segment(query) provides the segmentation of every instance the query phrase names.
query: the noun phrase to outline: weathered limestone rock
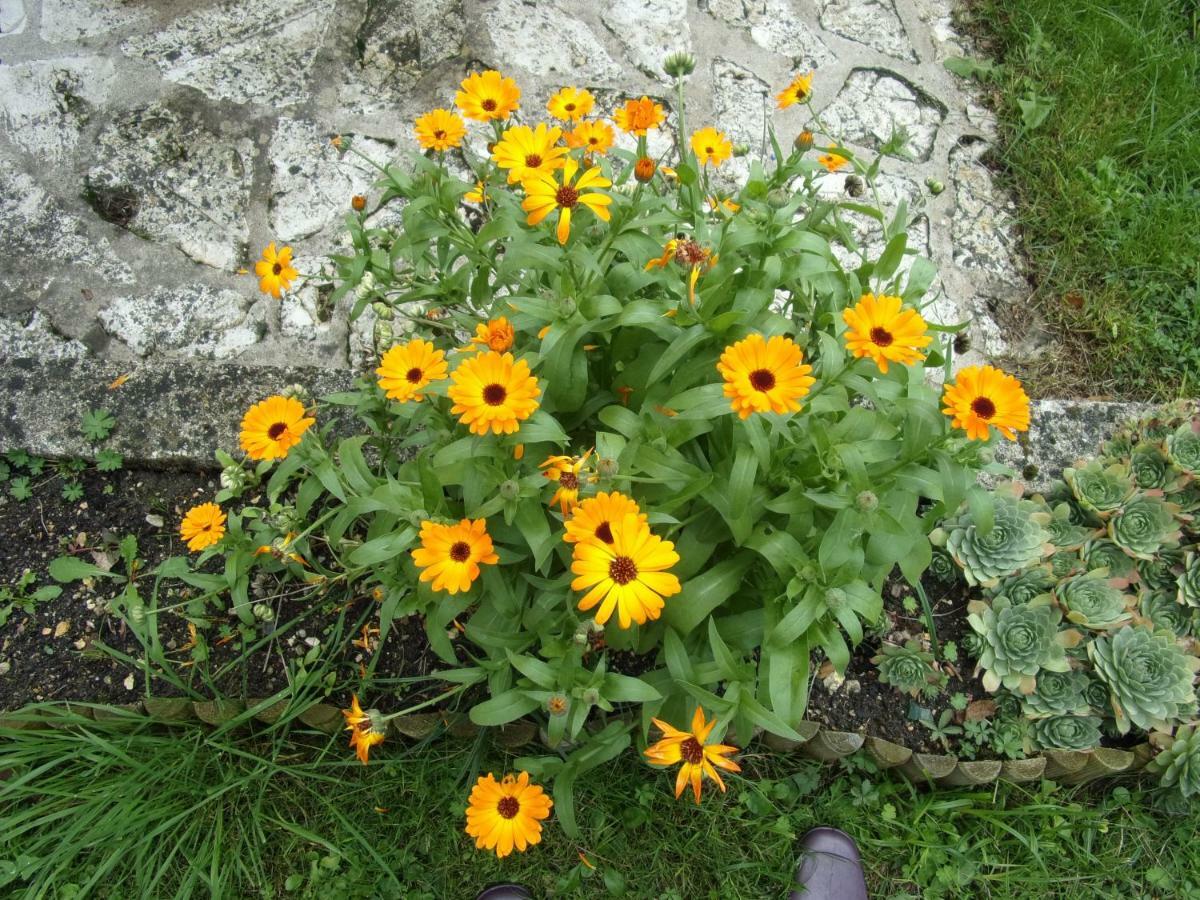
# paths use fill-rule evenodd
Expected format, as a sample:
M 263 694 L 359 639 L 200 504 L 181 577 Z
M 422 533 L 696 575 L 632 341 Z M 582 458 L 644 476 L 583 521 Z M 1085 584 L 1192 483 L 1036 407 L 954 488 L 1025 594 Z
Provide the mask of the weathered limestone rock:
M 24 32 L 27 24 L 27 17 L 23 0 L 0 0 L 0 36 L 20 34 Z
M 678 51 L 691 51 L 690 29 L 687 23 L 687 0 L 615 0 L 606 5 L 602 19 L 605 27 L 624 44 L 630 58 L 640 71 L 649 77 L 666 82 L 672 80 L 663 72 L 662 61 L 668 54 Z
M 593 29 L 577 15 L 555 2 L 524 3 L 519 0 L 497 0 L 484 11 L 486 26 L 494 45 L 496 57 L 502 67 L 527 71 L 566 84 L 619 86 L 622 80 L 622 68 L 609 54 Z
M 74 57 L 31 62 L 13 66 L 0 65 L 0 118 L 10 139 L 41 162 L 65 160 L 74 152 L 82 131 L 98 107 L 107 100 L 115 81 L 115 68 L 112 60 L 104 57 Z
M 823 28 L 842 37 L 864 44 L 892 57 L 908 61 L 916 61 L 917 57 L 909 37 L 891 0 L 823 0 L 820 21 Z
M 86 356 L 88 352 L 85 345 L 76 340 L 63 337 L 55 332 L 48 318 L 40 310 L 36 310 L 24 320 L 0 317 L 0 347 L 7 358 L 34 357 L 44 360 L 71 359 Z
M 899 133 L 907 134 L 909 150 L 921 161 L 930 159 L 938 129 L 947 113 L 945 105 L 895 73 L 880 69 L 854 69 L 836 98 L 821 114 L 829 131 L 845 140 L 877 150 Z
M 39 32 L 42 39 L 48 43 L 70 42 L 126 29 L 144 26 L 150 23 L 153 18 L 151 11 L 136 4 L 111 0 L 42 0 Z
M 99 162 L 87 172 L 86 187 L 91 205 L 101 217 L 155 242 L 173 245 L 198 262 L 218 268 L 234 270 L 244 257 L 248 233 L 246 218 L 252 174 L 253 147 L 249 139 L 228 139 L 208 129 L 200 114 L 156 105 L 117 116 L 99 137 L 96 153 Z
M 954 262 L 963 267 L 976 269 L 1009 283 L 1018 284 L 1022 281 L 1015 264 L 1017 242 L 1014 204 L 997 190 L 986 167 L 980 160 L 988 145 L 979 140 L 960 144 L 950 151 L 949 166 L 955 192 L 956 206 L 952 220 L 952 236 L 954 244 Z
M 161 355 L 181 355 L 221 359 L 233 357 L 258 342 L 266 330 L 262 301 L 252 308 L 250 300 L 235 291 L 217 290 L 201 283 L 175 288 L 159 288 L 147 294 L 120 298 L 99 313 L 99 319 L 107 332 L 122 341 L 139 356 L 147 356 L 152 350 Z
M 754 74 L 751 70 L 728 59 L 718 58 L 712 61 L 711 66 L 713 85 L 713 106 L 718 127 L 726 131 L 734 143 L 746 143 L 756 150 L 761 146 L 765 123 L 774 104 L 771 98 L 771 86 Z
M 708 0 L 707 7 L 710 13 L 731 26 L 744 27 L 748 24 L 751 37 L 755 44 L 765 49 L 790 58 L 796 68 L 819 68 L 833 62 L 833 54 L 812 29 L 797 17 L 795 9 L 785 0 Z

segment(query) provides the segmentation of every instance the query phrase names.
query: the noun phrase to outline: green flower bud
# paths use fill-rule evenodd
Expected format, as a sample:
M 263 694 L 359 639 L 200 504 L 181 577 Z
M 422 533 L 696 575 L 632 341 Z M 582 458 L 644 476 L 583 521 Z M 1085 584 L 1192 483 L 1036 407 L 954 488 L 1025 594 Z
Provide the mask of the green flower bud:
M 372 309 L 378 318 L 386 321 L 390 321 L 394 319 L 394 310 L 390 304 L 379 301 L 372 303 Z
M 253 605 L 252 611 L 255 618 L 261 621 L 271 621 L 274 617 L 274 612 L 269 604 L 260 602 Z
M 849 598 L 844 590 L 835 587 L 828 589 L 825 593 L 825 602 L 830 611 L 835 612 L 845 607 Z
M 864 513 L 870 513 L 876 511 L 879 506 L 879 501 L 877 495 L 868 490 L 864 490 L 857 495 L 855 503 L 858 510 Z
M 696 58 L 687 52 L 677 51 L 666 56 L 663 61 L 663 70 L 669 77 L 676 78 L 686 77 L 694 72 L 696 64 Z
M 578 307 L 574 298 L 567 296 L 558 298 L 558 307 L 559 315 L 563 318 L 569 318 L 576 312 Z
M 743 143 L 733 144 L 732 151 L 732 155 L 738 158 L 745 157 L 750 151 L 750 145 Z
M 944 191 L 945 185 L 940 181 L 931 177 L 925 182 L 927 188 L 933 196 L 938 196 Z
M 604 478 L 613 478 L 618 474 L 620 469 L 618 461 L 614 459 L 606 457 L 601 457 L 597 463 L 597 471 L 600 476 Z
M 767 197 L 767 202 L 772 208 L 779 209 L 787 205 L 792 199 L 790 194 L 786 191 L 777 187 L 768 192 Z
M 520 486 L 518 482 L 512 479 L 507 479 L 499 485 L 499 492 L 501 496 L 508 501 L 516 500 L 520 495 Z

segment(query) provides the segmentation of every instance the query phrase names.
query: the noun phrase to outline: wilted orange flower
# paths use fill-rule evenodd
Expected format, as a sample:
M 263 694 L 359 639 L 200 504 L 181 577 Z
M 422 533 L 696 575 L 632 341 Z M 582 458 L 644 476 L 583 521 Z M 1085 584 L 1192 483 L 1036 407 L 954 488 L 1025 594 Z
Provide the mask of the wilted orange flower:
M 1016 440 L 1016 431 L 1028 431 L 1030 419 L 1029 399 L 1017 378 L 991 366 L 968 366 L 958 372 L 955 382 L 945 387 L 942 401 L 945 405 L 943 413 L 951 417 L 953 427 L 964 429 L 969 439 L 985 441 L 990 438 L 989 426 L 995 427 L 1009 441 Z
M 690 271 L 688 292 L 689 302 L 695 306 L 695 291 L 700 272 L 709 270 L 716 265 L 718 257 L 695 241 L 689 238 L 670 239 L 665 246 L 662 257 L 650 260 L 645 266 L 646 271 L 656 268 L 665 268 L 671 260 Z
M 349 745 L 356 750 L 356 755 L 364 765 L 368 764 L 370 748 L 384 742 L 385 736 L 381 718 L 375 709 L 365 712 L 361 708 L 356 696 L 352 694 L 352 705 L 349 710 L 341 710 L 346 722 L 346 730 L 351 731 Z
M 590 449 L 581 457 L 577 458 L 570 456 L 550 456 L 538 467 L 545 469 L 544 476 L 557 484 L 557 489 L 550 502 L 551 506 L 558 504 L 564 517 L 577 505 L 581 482 L 580 475 L 592 451 Z
M 550 98 L 547 105 L 548 112 L 555 118 L 566 121 L 577 122 L 592 110 L 594 103 L 594 97 L 588 90 L 571 87 L 564 87 Z
M 512 78 L 505 77 L 495 70 L 488 70 L 481 73 L 473 73 L 461 82 L 461 89 L 456 93 L 455 104 L 465 117 L 478 121 L 488 121 L 505 119 L 519 107 L 520 90 Z
M 706 776 L 713 780 L 724 793 L 726 788 L 716 768 L 739 773 L 741 767 L 725 757 L 739 750 L 735 746 L 718 744 L 706 744 L 716 720 L 706 723 L 702 709 L 697 707 L 694 714 L 690 732 L 681 731 L 656 718 L 651 721 L 664 735 L 663 739 L 645 750 L 644 754 L 652 765 L 667 766 L 682 763 L 676 782 L 675 793 L 677 799 L 690 782 L 696 803 L 700 802 L 702 777 Z
M 627 133 L 639 136 L 646 136 L 648 130 L 656 128 L 665 121 L 665 111 L 661 105 L 651 100 L 647 95 L 638 100 L 627 99 L 624 106 L 616 110 L 613 117 L 617 126 Z

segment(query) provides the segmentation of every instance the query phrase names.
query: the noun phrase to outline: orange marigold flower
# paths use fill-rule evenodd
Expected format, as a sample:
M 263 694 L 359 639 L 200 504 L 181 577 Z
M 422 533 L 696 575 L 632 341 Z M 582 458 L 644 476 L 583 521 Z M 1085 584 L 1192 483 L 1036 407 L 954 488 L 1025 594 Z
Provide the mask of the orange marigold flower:
M 575 160 L 567 159 L 563 168 L 561 185 L 550 172 L 535 171 L 522 183 L 527 195 L 521 206 L 527 214 L 527 224 L 536 225 L 557 209 L 559 214 L 556 236 L 559 243 L 564 244 L 569 237 L 572 212 L 579 206 L 587 207 L 602 221 L 610 221 L 609 207 L 612 197 L 596 189 L 611 187 L 611 181 L 604 177 L 599 167 L 591 167 L 576 179 L 579 166 Z
M 513 434 L 518 430 L 520 421 L 527 420 L 539 406 L 539 385 L 525 360 L 515 360 L 511 353 L 499 354 L 493 350 L 467 359 L 459 365 L 451 375 L 452 381 L 448 394 L 453 403 L 451 410 L 475 434 L 486 434 L 489 430 L 496 434 Z
M 665 111 L 661 105 L 653 101 L 648 96 L 644 96 L 638 100 L 628 99 L 623 106 L 615 111 L 613 118 L 618 127 L 627 133 L 639 136 L 645 136 L 650 129 L 655 129 L 665 121 Z
M 422 391 L 432 383 L 446 378 L 448 370 L 444 352 L 425 340 L 417 338 L 404 345 L 393 346 L 384 355 L 375 373 L 379 375 L 378 384 L 388 398 L 403 403 L 411 401 L 419 402 L 424 399 Z
M 578 604 L 580 610 L 586 611 L 600 605 L 594 617 L 597 625 L 604 625 L 616 610 L 620 627 L 627 630 L 634 622 L 640 624 L 660 618 L 665 598 L 680 593 L 681 587 L 678 577 L 666 570 L 680 561 L 672 543 L 652 534 L 644 517 L 627 512 L 621 519 L 610 523 L 611 543 L 599 536 L 575 542 L 571 571 L 576 576 L 571 583 L 572 590 L 588 590 Z
M 366 208 L 367 198 L 363 195 L 357 194 L 352 197 L 351 202 L 352 209 L 357 212 L 361 212 Z
M 608 123 L 601 121 L 583 121 L 564 136 L 568 147 L 573 149 L 584 148 L 591 154 L 605 155 L 612 145 L 615 139 L 615 133 Z
M 479 778 L 471 792 L 466 813 L 466 833 L 475 839 L 477 849 L 494 850 L 499 858 L 507 857 L 514 849 L 521 852 L 541 841 L 542 821 L 549 817 L 553 803 L 540 786 L 532 783 L 527 772 L 522 772 L 517 777 L 507 773 L 498 783 L 491 772 Z
M 465 122 L 460 116 L 446 109 L 439 108 L 416 118 L 414 125 L 414 133 L 420 145 L 423 149 L 441 152 L 460 146 L 466 134 Z
M 727 789 L 716 768 L 739 773 L 741 768 L 726 756 L 738 752 L 738 748 L 728 745 L 706 743 L 717 720 L 706 723 L 702 708 L 697 707 L 694 714 L 690 732 L 678 730 L 667 723 L 655 718 L 651 721 L 665 735 L 662 739 L 645 750 L 644 755 L 653 766 L 665 766 L 682 764 L 676 780 L 675 793 L 677 799 L 687 785 L 691 785 L 696 803 L 700 803 L 702 778 L 706 776 L 714 781 L 723 793 Z
M 863 294 L 856 306 L 843 310 L 843 319 L 849 327 L 846 338 L 847 347 L 856 358 L 868 357 L 874 360 L 882 373 L 887 373 L 889 361 L 907 365 L 923 360 L 925 356 L 922 350 L 932 342 L 932 337 L 926 334 L 926 323 L 916 310 L 902 307 L 903 301 L 899 296 Z
M 570 456 L 550 456 L 538 467 L 545 469 L 544 476 L 557 484 L 557 489 L 550 502 L 550 506 L 558 504 L 564 517 L 578 504 L 581 481 L 580 474 L 593 450 L 589 449 L 582 457 L 577 458 Z
M 514 341 L 514 328 L 504 316 L 476 325 L 475 335 L 471 340 L 467 347 L 462 348 L 463 352 L 475 352 L 480 350 L 487 349 L 502 353 L 512 348 Z
M 594 105 L 594 97 L 588 90 L 571 87 L 564 87 L 550 98 L 546 108 L 552 117 L 565 121 L 577 122 L 589 113 Z
M 352 695 L 352 708 L 341 710 L 346 722 L 346 730 L 351 732 L 349 745 L 356 750 L 356 755 L 364 765 L 368 764 L 370 748 L 383 742 L 385 738 L 384 726 L 380 714 L 374 709 L 364 712 L 361 708 L 356 695 Z
M 293 248 L 286 246 L 276 252 L 276 243 L 272 242 L 264 249 L 261 259 L 255 263 L 255 271 L 259 279 L 259 286 L 261 291 L 278 299 L 283 292 L 290 289 L 292 281 L 298 277 L 298 272 L 292 265 Z
M 446 525 L 423 520 L 420 536 L 423 545 L 410 551 L 415 564 L 422 569 L 419 580 L 423 582 L 432 581 L 433 591 L 445 591 L 451 594 L 468 591 L 481 572 L 480 564 L 497 564 L 499 560 L 487 531 L 485 519 L 471 520 L 464 518 L 456 525 Z
M 848 162 L 847 158 L 836 152 L 835 148 L 829 147 L 824 154 L 818 155 L 817 160 L 828 172 L 833 173 L 843 168 Z
M 724 395 L 730 399 L 733 410 L 744 420 L 754 413 L 773 412 L 778 413 L 795 412 L 801 408 L 800 399 L 807 395 L 815 379 L 810 376 L 812 367 L 803 363 L 803 352 L 790 338 L 776 335 L 766 341 L 761 334 L 754 334 L 727 347 L 716 367 L 725 380 Z
M 637 160 L 634 169 L 634 175 L 637 181 L 643 183 L 647 183 L 653 179 L 657 167 L 655 161 L 649 157 L 642 157 Z
M 250 458 L 257 460 L 276 459 L 285 457 L 293 446 L 299 443 L 305 431 L 315 423 L 315 419 L 307 416 L 303 404 L 295 398 L 275 395 L 252 406 L 242 420 L 239 440 L 242 448 Z
M 512 78 L 503 76 L 495 70 L 488 70 L 481 73 L 473 73 L 461 82 L 461 89 L 456 92 L 455 104 L 465 117 L 478 121 L 488 121 L 505 119 L 519 107 L 520 90 Z
M 776 96 L 777 104 L 779 109 L 785 109 L 795 104 L 807 102 L 812 97 L 812 82 L 815 73 L 811 71 L 806 74 L 798 74 L 788 86 Z
M 491 155 L 498 167 L 508 171 L 507 181 L 511 184 L 522 180 L 537 172 L 549 172 L 563 167 L 568 148 L 557 145 L 563 132 L 558 126 L 550 127 L 540 122 L 535 129 L 522 125 L 513 126 L 505 130 L 499 142 L 495 144 Z
M 712 127 L 706 127 L 693 133 L 690 143 L 692 149 L 701 165 L 713 164 L 718 165 L 731 157 L 732 153 L 732 143 L 724 133 Z
M 985 441 L 990 439 L 990 427 L 995 427 L 1007 440 L 1016 440 L 1016 431 L 1028 431 L 1030 419 L 1029 398 L 1016 378 L 991 366 L 968 366 L 958 372 L 955 382 L 946 386 L 943 393 L 944 413 L 952 418 L 952 426 L 966 431 L 969 439 Z
M 189 509 L 180 524 L 180 535 L 192 552 L 198 552 L 219 542 L 225 533 L 226 516 L 217 504 L 208 502 Z

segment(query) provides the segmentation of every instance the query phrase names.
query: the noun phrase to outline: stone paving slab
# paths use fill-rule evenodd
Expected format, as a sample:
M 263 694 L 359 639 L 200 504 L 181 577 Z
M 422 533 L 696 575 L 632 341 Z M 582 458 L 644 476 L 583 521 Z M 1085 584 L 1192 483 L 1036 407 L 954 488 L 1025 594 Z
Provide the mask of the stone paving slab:
M 995 187 L 982 157 L 994 133 L 990 116 L 942 61 L 971 49 L 952 27 L 952 0 L 544 0 L 159 0 L 0 0 L 0 359 L 35 345 L 58 357 L 74 355 L 125 364 L 193 358 L 261 365 L 361 366 L 372 354 L 370 323 L 347 323 L 348 301 L 324 319 L 316 315 L 316 294 L 327 286 L 320 259 L 346 243 L 340 229 L 351 196 L 371 188 L 371 168 L 329 143 L 334 135 L 352 135 L 355 146 L 377 163 L 414 147 L 411 119 L 436 105 L 450 105 L 456 84 L 471 70 L 499 66 L 521 83 L 523 108 L 536 118 L 549 95 L 564 83 L 590 87 L 608 110 L 626 94 L 668 94 L 660 58 L 671 50 L 689 50 L 701 61 L 688 84 L 689 125 L 714 123 L 760 154 L 766 115 L 784 139 L 813 124 L 869 155 L 900 130 L 909 136 L 912 161 L 888 159 L 876 185 L 885 199 L 909 201 L 914 246 L 928 252 L 940 271 L 928 312 L 937 322 L 971 321 L 976 360 L 1036 352 L 1030 331 L 1011 203 Z M 252 275 L 240 274 L 270 240 L 292 243 L 302 272 L 314 274 L 315 284 L 280 301 L 263 299 Z M 775 112 L 773 96 L 797 72 L 815 68 L 815 124 L 801 107 Z M 826 180 L 831 195 L 842 190 L 841 176 Z M 930 180 L 946 184 L 940 195 L 928 190 Z M 859 238 L 874 248 L 866 221 Z

